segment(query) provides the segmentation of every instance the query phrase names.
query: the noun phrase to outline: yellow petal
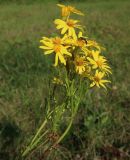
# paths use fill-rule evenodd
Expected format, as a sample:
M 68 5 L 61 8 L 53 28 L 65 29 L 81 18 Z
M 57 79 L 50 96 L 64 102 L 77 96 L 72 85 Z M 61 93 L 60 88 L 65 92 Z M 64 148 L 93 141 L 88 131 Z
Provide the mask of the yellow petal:
M 63 26 L 61 25 L 57 25 L 56 28 L 59 29 L 63 28 Z
M 66 29 L 68 28 L 64 27 L 61 32 L 61 34 L 66 34 L 64 33 L 68 30 Z
M 80 31 L 78 35 L 79 38 L 83 36 L 82 32 Z
M 44 52 L 45 55 L 50 54 L 55 51 L 53 50 L 49 50 Z
M 53 22 L 56 24 L 65 25 L 66 24 L 63 20 L 59 19 L 57 19 Z
M 91 87 L 95 86 L 95 82 L 93 82 L 90 84 L 90 88 Z
M 57 66 L 58 64 L 58 55 L 56 53 L 55 58 L 55 62 L 54 66 Z
M 62 54 L 61 53 L 57 53 L 60 61 L 62 62 L 60 63 L 64 63 L 62 64 L 66 65 L 66 62 Z
M 106 86 L 102 83 L 100 83 L 101 86 L 107 90 Z
M 61 4 L 57 4 L 57 6 L 62 7 L 62 8 L 65 7 L 65 6 Z
M 111 81 L 107 80 L 100 80 L 101 83 L 111 83 Z
M 95 65 L 96 63 L 94 60 L 88 57 L 87 59 L 88 59 L 91 64 Z
M 49 47 L 53 47 L 53 44 L 49 42 L 43 41 L 43 45 L 44 44 Z

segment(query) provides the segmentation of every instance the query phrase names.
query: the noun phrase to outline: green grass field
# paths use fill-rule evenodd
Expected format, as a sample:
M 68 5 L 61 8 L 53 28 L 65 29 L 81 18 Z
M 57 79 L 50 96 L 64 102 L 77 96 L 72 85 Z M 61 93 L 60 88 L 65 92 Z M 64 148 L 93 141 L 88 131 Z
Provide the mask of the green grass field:
M 130 76 L 129 72 L 130 66 L 130 0 L 108 0 L 110 1 L 102 0 L 93 2 L 89 1 L 70 3 L 85 13 L 85 16 L 81 18 L 81 22 L 86 26 L 86 32 L 89 37 L 95 39 L 106 47 L 106 56 L 112 68 L 113 73 L 111 77 L 112 82 L 107 92 L 102 89 L 100 91 L 94 90 L 86 96 L 86 100 L 81 105 L 78 117 L 75 121 L 70 132 L 59 147 L 59 152 L 50 156 L 50 160 L 62 160 L 66 159 L 79 160 L 130 160 Z M 49 86 L 48 84 L 54 73 L 54 68 L 50 65 L 53 63 L 39 48 L 40 43 L 39 41 L 42 36 L 54 35 L 55 27 L 52 22 L 57 17 L 59 17 L 59 10 L 57 9 L 56 2 L 45 2 L 47 3 L 22 4 L 18 5 L 13 3 L 0 5 L 0 160 L 21 160 L 20 155 L 21 151 L 28 142 L 43 118 L 44 109 L 46 99 L 49 95 L 48 90 Z M 38 160 L 42 159 L 42 151 L 38 154 L 32 154 L 29 160 Z

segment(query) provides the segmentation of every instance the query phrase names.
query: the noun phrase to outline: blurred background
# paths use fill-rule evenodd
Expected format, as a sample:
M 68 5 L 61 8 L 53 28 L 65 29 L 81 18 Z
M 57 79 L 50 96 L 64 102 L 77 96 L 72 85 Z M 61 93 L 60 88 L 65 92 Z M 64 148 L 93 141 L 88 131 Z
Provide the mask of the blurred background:
M 0 160 L 21 160 L 20 156 L 21 152 L 30 136 L 34 134 L 35 130 L 43 118 L 45 100 L 48 96 L 48 84 L 49 80 L 53 75 L 53 68 L 50 64 L 54 63 L 46 56 L 44 56 L 39 48 L 41 36 L 52 36 L 56 31 L 55 26 L 53 23 L 54 19 L 60 17 L 60 9 L 55 5 L 58 3 L 71 5 L 82 11 L 85 15 L 84 17 L 80 17 L 81 23 L 86 26 L 86 35 L 100 43 L 106 48 L 105 56 L 107 57 L 113 73 L 111 78 L 112 82 L 107 92 L 102 89 L 101 91 L 94 90 L 87 95 L 86 99 L 81 105 L 79 112 L 70 132 L 59 147 L 59 151 L 49 157 L 50 160 L 70 160 L 68 159 L 77 160 L 130 160 L 130 75 L 129 71 L 130 67 L 130 0 L 58 0 L 0 0 Z M 32 154 L 29 160 L 42 160 L 42 151 L 37 154 Z

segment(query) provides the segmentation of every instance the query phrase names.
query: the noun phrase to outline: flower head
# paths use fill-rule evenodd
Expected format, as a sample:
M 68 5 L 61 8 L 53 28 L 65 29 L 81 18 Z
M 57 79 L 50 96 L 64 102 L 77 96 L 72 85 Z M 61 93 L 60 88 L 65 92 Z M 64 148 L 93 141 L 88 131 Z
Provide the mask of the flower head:
M 55 58 L 55 62 L 54 66 L 57 66 L 58 64 L 58 58 L 62 64 L 66 65 L 66 61 L 64 57 L 64 55 L 72 56 L 71 55 L 71 53 L 67 51 L 68 46 L 64 46 L 63 44 L 64 40 L 58 37 L 54 38 L 52 38 L 42 37 L 44 38 L 40 41 L 43 45 L 40 46 L 40 48 L 45 50 L 44 54 L 50 54 L 54 52 L 56 54 Z
M 74 61 L 76 72 L 79 74 L 83 74 L 81 73 L 85 72 L 86 67 L 86 63 L 85 58 L 84 56 L 76 56 L 76 59 L 75 57 Z
M 106 86 L 103 84 L 107 83 L 111 83 L 109 82 L 111 81 L 103 79 L 105 75 L 105 73 L 103 72 L 99 72 L 97 69 L 95 73 L 96 74 L 92 77 L 92 81 L 93 81 L 90 85 L 90 87 L 96 86 L 100 88 L 100 86 L 101 86 L 106 89 Z
M 87 42 L 86 37 L 84 37 L 82 36 L 82 32 L 79 32 L 79 33 L 76 39 L 72 39 L 74 38 L 66 35 L 67 34 L 64 35 L 65 43 L 69 45 L 75 47 L 73 48 L 79 47 L 81 50 L 82 51 L 87 55 L 88 49 L 86 48 L 87 44 Z
M 87 48 L 88 46 L 91 50 L 95 49 L 101 51 L 102 49 L 105 50 L 105 48 L 101 47 L 96 41 L 92 40 L 88 40 L 87 43 Z
M 61 4 L 57 4 L 58 6 L 62 8 L 62 16 L 65 17 L 69 16 L 71 12 L 76 14 L 81 15 L 83 16 L 84 14 L 75 8 L 76 7 L 62 5 Z
M 107 62 L 107 61 L 104 56 L 100 56 L 100 52 L 98 51 L 92 51 L 92 58 L 89 57 L 87 58 L 92 66 L 93 69 L 97 69 L 98 68 L 107 73 L 111 73 L 110 67 L 108 66 L 106 62 Z
M 77 20 L 69 19 L 66 21 L 64 21 L 60 19 L 57 19 L 53 22 L 58 26 L 55 28 L 60 29 L 61 29 L 61 34 L 65 34 L 67 31 L 68 35 L 68 36 L 72 36 L 75 40 L 77 38 L 75 30 L 76 28 L 81 29 L 82 29 L 80 25 L 76 23 L 80 22 Z

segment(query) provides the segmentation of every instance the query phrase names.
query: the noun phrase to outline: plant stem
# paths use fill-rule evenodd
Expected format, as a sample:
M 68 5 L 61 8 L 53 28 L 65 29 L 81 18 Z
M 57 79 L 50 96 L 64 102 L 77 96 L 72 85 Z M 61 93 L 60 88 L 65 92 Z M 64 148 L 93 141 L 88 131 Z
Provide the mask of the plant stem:
M 46 124 L 47 123 L 47 119 L 45 119 L 40 127 L 37 132 L 33 139 L 32 138 L 31 144 L 33 144 L 36 139 Z
M 47 134 L 48 131 L 47 131 L 40 137 L 39 137 L 37 141 L 33 143 L 33 145 L 30 144 L 27 148 L 23 153 L 22 156 L 25 157 L 29 152 L 35 148 L 38 143 L 43 137 L 46 133 Z M 48 141 L 48 138 L 47 140 L 46 139 L 44 143 L 42 144 L 46 143 L 46 141 Z
M 36 140 L 42 130 L 45 126 L 47 122 L 47 119 L 45 119 L 40 127 L 32 140 L 30 144 L 31 145 L 28 145 L 24 152 L 22 154 L 23 157 L 27 155 L 29 151 L 30 152 L 32 150 L 35 143 L 34 144 L 35 140 L 37 142 Z M 40 138 L 41 138 L 41 137 L 40 136 Z M 38 138 L 38 140 L 39 140 L 39 139 Z
M 54 148 L 52 147 L 54 147 L 62 141 L 65 136 L 66 136 L 70 129 L 72 125 L 76 112 L 74 112 L 71 118 L 70 122 L 68 126 L 64 132 L 60 137 L 54 144 L 50 149 L 50 150 Z M 77 107 L 76 106 L 76 108 L 77 108 Z
M 72 125 L 73 122 L 73 118 L 71 118 L 71 120 L 68 126 L 64 132 L 60 137 L 56 143 L 53 145 L 55 145 L 61 142 L 62 140 L 66 135 L 70 129 Z

